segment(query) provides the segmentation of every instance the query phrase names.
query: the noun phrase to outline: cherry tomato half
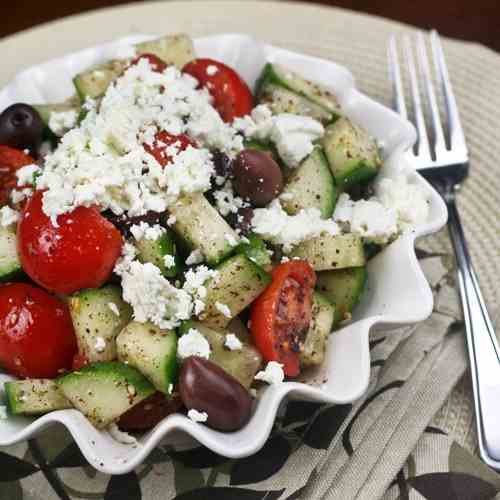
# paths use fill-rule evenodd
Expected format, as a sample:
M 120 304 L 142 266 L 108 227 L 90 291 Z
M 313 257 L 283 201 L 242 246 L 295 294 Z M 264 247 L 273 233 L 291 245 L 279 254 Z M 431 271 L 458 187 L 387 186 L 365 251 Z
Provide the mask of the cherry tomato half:
M 160 131 L 155 136 L 153 144 L 154 145 L 144 144 L 145 150 L 155 158 L 161 166 L 165 166 L 172 162 L 172 156 L 167 153 L 167 148 L 175 145 L 178 152 L 186 150 L 188 146 L 196 147 L 195 143 L 191 138 L 184 134 L 175 135 L 164 131 Z
M 58 227 L 54 226 L 42 208 L 42 199 L 43 193 L 39 191 L 34 194 L 23 209 L 18 228 L 18 248 L 23 269 L 34 281 L 48 290 L 63 293 L 70 293 L 83 288 L 96 288 L 104 284 L 111 275 L 114 265 L 121 253 L 122 239 L 120 232 L 94 208 L 78 207 L 70 213 L 57 217 Z
M 312 315 L 312 295 L 316 280 L 316 276 L 313 269 L 306 261 L 294 260 L 276 266 L 272 273 L 272 282 L 260 296 L 252 303 L 250 318 L 250 329 L 256 346 L 267 361 L 276 361 L 284 365 L 284 371 L 287 376 L 293 377 L 298 375 L 300 371 L 299 360 L 300 351 L 306 334 L 309 329 Z
M 248 86 L 242 79 L 233 69 L 222 63 L 208 58 L 200 58 L 187 63 L 184 67 L 182 71 L 189 74 L 198 80 L 201 87 L 206 87 L 214 100 L 214 106 L 217 110 L 225 122 L 232 122 L 234 118 L 243 116 L 249 114 L 253 107 L 253 96 Z
M 22 167 L 34 163 L 34 159 L 22 151 L 5 145 L 0 145 L 0 207 L 8 203 L 11 191 L 17 186 L 17 182 L 16 171 Z
M 77 348 L 76 340 L 70 315 L 66 305 L 61 301 L 47 292 L 33 285 L 21 283 L 13 283 L 0 286 L 0 364 L 12 374 L 20 377 L 35 378 L 55 378 L 61 370 L 71 369 L 72 360 Z
M 154 54 L 147 53 L 140 55 L 131 61 L 130 65 L 137 65 L 141 59 L 147 59 L 152 67 L 153 71 L 159 72 L 163 72 L 167 67 L 167 65 L 164 61 Z

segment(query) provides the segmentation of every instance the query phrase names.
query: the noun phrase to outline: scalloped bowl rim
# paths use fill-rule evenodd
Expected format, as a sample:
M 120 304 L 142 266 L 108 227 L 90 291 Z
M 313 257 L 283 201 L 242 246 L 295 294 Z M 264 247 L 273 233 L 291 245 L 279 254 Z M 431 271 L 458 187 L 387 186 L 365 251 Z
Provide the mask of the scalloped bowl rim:
M 83 415 L 75 410 L 61 410 L 33 419 L 14 417 L 0 421 L 0 446 L 6 446 L 32 437 L 48 426 L 58 422 L 67 428 L 90 464 L 100 471 L 111 474 L 124 474 L 139 465 L 162 439 L 168 436 L 169 444 L 201 443 L 217 453 L 234 458 L 247 456 L 259 450 L 268 438 L 281 403 L 287 398 L 341 404 L 351 402 L 361 397 L 368 387 L 370 371 L 369 332 L 372 327 L 392 328 L 421 321 L 431 314 L 433 302 L 432 293 L 417 260 L 414 248 L 415 238 L 437 232 L 447 221 L 446 208 L 440 196 L 422 177 L 412 170 L 405 152 L 417 140 L 414 127 L 391 110 L 372 100 L 356 89 L 353 76 L 347 69 L 333 62 L 293 52 L 259 42 L 244 34 L 223 34 L 195 39 L 197 53 L 221 60 L 237 68 L 246 80 L 253 83 L 265 60 L 278 60 L 294 69 L 311 74 L 311 79 L 334 87 L 346 114 L 356 119 L 381 141 L 385 156 L 384 177 L 404 173 L 426 190 L 430 205 L 430 216 L 426 223 L 405 233 L 370 262 L 369 273 L 376 275 L 375 288 L 366 293 L 352 323 L 330 336 L 325 372 L 312 375 L 313 386 L 298 382 L 288 382 L 267 387 L 260 392 L 254 414 L 245 428 L 230 434 L 218 432 L 196 423 L 181 414 L 171 415 L 142 437 L 138 446 L 125 445 L 113 440 L 108 432 L 96 430 Z M 21 98 L 29 102 L 52 99 L 68 97 L 71 81 L 51 81 L 50 68 L 63 68 L 67 76 L 71 76 L 92 62 L 109 59 L 119 47 L 153 38 L 149 35 L 131 35 L 110 43 L 87 49 L 21 71 L 0 93 L 0 109 Z M 11 378 L 6 375 L 0 375 L 0 383 Z M 407 287 L 397 288 L 400 281 L 408 283 Z M 387 303 L 392 303 L 393 309 L 387 310 Z M 186 435 L 193 439 L 186 442 Z M 406 273 L 403 280 L 399 274 Z

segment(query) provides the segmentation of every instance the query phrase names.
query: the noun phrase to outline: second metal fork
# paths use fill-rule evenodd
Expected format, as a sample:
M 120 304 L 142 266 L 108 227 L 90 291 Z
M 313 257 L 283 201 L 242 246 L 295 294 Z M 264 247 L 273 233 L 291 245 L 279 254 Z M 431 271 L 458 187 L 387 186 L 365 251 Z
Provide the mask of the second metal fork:
M 448 131 L 446 135 L 441 120 L 424 38 L 422 33 L 417 34 L 415 43 L 418 66 L 415 62 L 414 53 L 410 36 L 403 37 L 403 51 L 406 63 L 413 108 L 415 125 L 418 133 L 418 141 L 414 150 L 409 152 L 412 162 L 416 169 L 433 184 L 443 197 L 448 209 L 448 227 L 456 258 L 458 273 L 458 282 L 463 310 L 470 362 L 480 454 L 483 460 L 490 466 L 500 470 L 500 349 L 472 265 L 454 195 L 469 173 L 469 156 L 461 123 L 439 36 L 432 31 L 430 43 L 436 77 L 444 99 L 447 116 Z M 408 117 L 399 62 L 396 39 L 392 37 L 389 42 L 388 52 L 390 73 L 393 85 L 396 109 L 404 118 Z M 419 74 L 424 91 L 425 100 L 430 118 L 431 139 L 427 131 L 419 85 Z

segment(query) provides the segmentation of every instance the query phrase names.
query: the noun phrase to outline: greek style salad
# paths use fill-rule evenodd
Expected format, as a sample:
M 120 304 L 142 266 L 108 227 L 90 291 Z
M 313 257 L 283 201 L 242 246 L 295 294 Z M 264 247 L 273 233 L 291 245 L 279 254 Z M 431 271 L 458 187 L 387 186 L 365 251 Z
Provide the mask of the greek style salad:
M 170 413 L 186 411 L 189 418 L 222 431 L 235 431 L 249 421 L 257 389 L 264 384 L 278 384 L 324 362 L 328 338 L 332 330 L 348 321 L 366 285 L 366 260 L 409 227 L 426 221 L 429 206 L 424 193 L 405 178 L 377 180 L 382 163 L 377 142 L 359 125 L 348 119 L 331 91 L 278 64 L 266 64 L 253 92 L 233 68 L 213 59 L 196 57 L 190 37 L 180 34 L 135 45 L 119 58 L 88 69 L 74 77 L 75 95 L 63 103 L 36 105 L 17 103 L 2 111 L 0 118 L 0 366 L 17 379 L 5 383 L 5 415 L 36 415 L 68 408 L 78 409 L 99 429 L 108 429 L 123 442 L 134 442 L 126 432 L 149 430 Z

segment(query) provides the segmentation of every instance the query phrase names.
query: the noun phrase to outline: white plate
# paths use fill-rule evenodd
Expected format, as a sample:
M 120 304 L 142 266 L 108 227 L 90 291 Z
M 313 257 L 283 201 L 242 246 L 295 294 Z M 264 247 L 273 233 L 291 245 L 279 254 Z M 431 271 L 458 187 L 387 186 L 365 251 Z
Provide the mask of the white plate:
M 285 397 L 329 403 L 347 403 L 359 398 L 367 388 L 370 374 L 369 331 L 374 326 L 391 328 L 420 321 L 428 317 L 432 309 L 432 294 L 415 257 L 414 238 L 435 232 L 445 224 L 447 215 L 445 206 L 440 197 L 425 180 L 411 170 L 404 153 L 415 142 L 416 136 L 413 126 L 390 110 L 357 91 L 352 76 L 348 70 L 332 62 L 296 53 L 260 43 L 245 35 L 227 34 L 195 39 L 197 55 L 220 60 L 235 68 L 252 87 L 266 61 L 277 61 L 332 89 L 338 97 L 345 114 L 368 129 L 382 144 L 385 163 L 381 176 L 392 177 L 403 172 L 427 191 L 430 204 L 430 216 L 426 223 L 405 234 L 370 261 L 368 289 L 355 313 L 353 322 L 330 337 L 326 363 L 320 372 L 306 376 L 309 383 L 289 382 L 266 388 L 261 395 L 252 418 L 245 428 L 230 434 L 218 432 L 178 414 L 170 416 L 141 438 L 139 446 L 123 445 L 113 440 L 106 431 L 97 431 L 82 414 L 75 410 L 58 411 L 35 419 L 17 417 L 0 421 L 0 445 L 8 445 L 29 438 L 43 428 L 58 421 L 68 428 L 90 464 L 104 472 L 114 474 L 126 473 L 138 465 L 165 436 L 170 440 L 180 431 L 186 433 L 215 452 L 228 457 L 243 457 L 254 453 L 262 447 L 269 435 L 280 403 Z M 57 102 L 73 95 L 72 76 L 93 64 L 118 56 L 125 46 L 153 37 L 137 34 L 106 45 L 88 49 L 35 66 L 19 74 L 0 94 L 0 109 L 19 101 L 31 103 Z M 10 378 L 1 374 L 0 383 Z

